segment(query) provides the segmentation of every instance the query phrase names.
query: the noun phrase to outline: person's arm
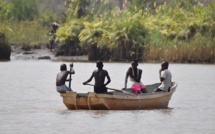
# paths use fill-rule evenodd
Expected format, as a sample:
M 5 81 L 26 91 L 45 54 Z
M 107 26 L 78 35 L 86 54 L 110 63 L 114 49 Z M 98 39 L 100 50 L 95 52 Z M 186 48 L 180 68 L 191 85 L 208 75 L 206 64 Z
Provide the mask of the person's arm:
M 139 74 L 137 79 L 135 80 L 139 83 L 140 82 L 142 75 L 142 71 L 143 70 L 139 69 Z
M 106 76 L 108 80 L 107 81 L 104 85 L 107 86 L 111 81 L 110 77 L 108 73 L 107 71 Z
M 69 74 L 75 74 L 75 72 L 73 68 L 74 64 L 73 66 L 73 63 L 70 64 L 70 69 Z
M 166 79 L 163 77 L 162 78 L 162 74 L 161 74 L 163 70 L 162 67 L 159 71 L 159 77 L 161 82 L 162 82 Z
M 94 76 L 94 71 L 91 76 L 87 81 L 83 82 L 84 86 L 85 85 L 90 82 L 93 78 Z
M 71 81 L 73 79 L 70 79 L 69 75 L 71 74 L 70 71 L 66 71 L 66 79 L 67 77 L 66 81 Z
M 130 67 L 126 73 L 124 86 L 124 89 L 127 89 L 127 81 L 131 71 L 131 69 Z
M 67 71 L 68 74 L 66 75 L 70 75 L 75 74 L 75 71 L 73 69 L 71 71 Z M 70 76 L 66 81 L 71 81 L 72 80 L 72 76 L 70 80 Z
M 66 75 L 69 75 L 69 79 L 67 81 L 71 82 L 72 78 L 71 76 L 73 75 L 71 74 L 75 74 L 75 72 L 73 68 L 73 63 L 71 63 L 70 66 L 70 70 L 66 72 L 69 73 Z M 70 82 L 69 86 L 71 84 Z
M 70 72 L 69 70 L 69 74 L 75 74 L 75 72 L 73 68 Z

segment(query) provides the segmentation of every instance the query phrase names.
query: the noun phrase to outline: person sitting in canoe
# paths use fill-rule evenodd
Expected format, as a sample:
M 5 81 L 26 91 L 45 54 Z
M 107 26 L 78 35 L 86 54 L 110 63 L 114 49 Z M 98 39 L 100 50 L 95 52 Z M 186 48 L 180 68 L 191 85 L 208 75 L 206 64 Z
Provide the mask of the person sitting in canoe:
M 104 70 L 103 69 L 103 63 L 102 61 L 98 61 L 96 64 L 98 69 L 93 71 L 92 75 L 91 76 L 87 81 L 83 82 L 84 86 L 85 85 L 90 82 L 93 78 L 93 76 L 95 80 L 94 91 L 96 93 L 105 93 L 107 92 L 107 88 L 106 87 L 111 81 L 110 77 L 108 73 L 108 71 Z M 107 82 L 105 84 L 105 78 L 107 78 Z
M 137 68 L 138 64 L 138 61 L 137 60 L 133 60 L 131 64 L 131 68 L 130 66 L 126 73 L 125 80 L 125 88 L 123 89 L 127 89 L 127 81 L 129 76 L 130 78 L 130 80 L 132 84 L 132 90 L 133 90 L 135 94 L 142 93 L 140 92 L 144 93 L 148 93 L 147 92 L 146 88 L 144 84 L 142 84 L 141 79 L 142 74 L 142 70 Z
M 61 73 L 60 71 L 57 75 L 56 82 L 56 86 L 57 92 L 62 93 L 64 93 L 72 91 L 72 90 L 71 88 L 66 86 L 65 82 L 67 81 L 71 82 L 71 76 L 70 79 L 67 79 L 68 75 L 75 74 L 75 71 L 73 69 L 71 71 L 67 71 L 67 68 L 65 64 L 61 64 L 60 69 Z M 73 66 L 73 64 L 71 64 L 70 67 L 72 68 Z
M 169 92 L 170 91 L 171 83 L 172 75 L 169 69 L 168 70 L 169 63 L 167 61 L 163 61 L 161 64 L 161 69 L 159 71 L 159 76 L 161 83 L 161 84 L 158 88 L 154 89 L 154 92 L 163 92 L 161 91 L 167 92 L 167 91 Z

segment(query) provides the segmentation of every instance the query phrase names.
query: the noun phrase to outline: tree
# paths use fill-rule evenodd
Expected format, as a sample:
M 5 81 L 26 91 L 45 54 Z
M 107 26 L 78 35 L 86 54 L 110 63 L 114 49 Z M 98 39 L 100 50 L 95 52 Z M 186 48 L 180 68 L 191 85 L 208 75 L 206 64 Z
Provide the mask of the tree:
M 64 2 L 66 3 L 66 5 L 69 9 L 68 11 L 72 13 L 72 15 L 76 16 L 77 18 L 81 18 L 81 17 L 86 15 L 88 11 L 87 12 L 87 7 L 91 6 L 90 5 L 90 0 L 72 0 Z
M 7 14 L 7 19 L 18 20 L 16 21 L 27 20 L 33 20 L 36 15 L 38 15 L 38 11 L 37 6 L 35 2 L 35 0 L 12 0 L 11 3 L 9 3 Z
M 121 11 L 123 8 L 124 0 L 119 0 L 118 3 L 119 1 L 118 5 Z

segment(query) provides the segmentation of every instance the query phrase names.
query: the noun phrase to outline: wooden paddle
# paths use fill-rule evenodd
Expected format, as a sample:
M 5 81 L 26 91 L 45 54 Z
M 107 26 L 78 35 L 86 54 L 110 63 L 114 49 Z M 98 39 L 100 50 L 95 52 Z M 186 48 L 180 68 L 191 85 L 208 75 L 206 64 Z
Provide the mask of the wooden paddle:
M 123 90 L 115 89 L 106 87 L 107 89 L 120 92 L 131 95 L 135 95 L 131 93 Z M 91 84 L 87 83 L 86 85 L 94 86 L 95 85 Z
M 69 81 L 70 79 L 69 83 L 69 87 L 71 90 L 71 82 L 72 74 L 70 73 Z M 73 63 L 71 63 L 70 66 L 70 72 L 72 72 L 73 68 Z

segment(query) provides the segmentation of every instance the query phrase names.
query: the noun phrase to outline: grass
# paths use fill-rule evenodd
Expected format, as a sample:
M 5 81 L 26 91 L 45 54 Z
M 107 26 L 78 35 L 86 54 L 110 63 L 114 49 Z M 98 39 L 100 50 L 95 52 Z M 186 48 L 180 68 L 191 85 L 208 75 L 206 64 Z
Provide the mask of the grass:
M 30 21 L 23 21 L 21 22 L 15 22 L 11 23 L 3 24 L 4 28 L 0 29 L 0 30 L 4 30 L 4 32 L 6 36 L 9 43 L 9 44 L 13 45 L 30 46 L 37 46 L 47 44 L 49 43 L 49 37 L 47 34 L 50 29 L 47 28 L 42 26 L 42 25 L 36 22 Z
M 192 63 L 205 63 L 203 62 L 210 63 L 214 63 L 215 59 L 215 46 L 213 43 L 215 40 L 202 37 L 202 38 L 195 39 L 189 42 L 178 42 L 177 44 L 173 45 L 163 45 L 159 46 L 153 45 L 149 45 L 146 52 L 144 58 L 145 56 L 146 61 L 159 61 L 164 60 L 164 59 L 169 61 L 183 63 L 183 62 Z

